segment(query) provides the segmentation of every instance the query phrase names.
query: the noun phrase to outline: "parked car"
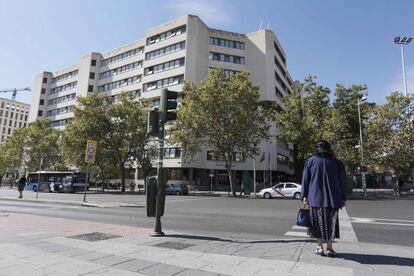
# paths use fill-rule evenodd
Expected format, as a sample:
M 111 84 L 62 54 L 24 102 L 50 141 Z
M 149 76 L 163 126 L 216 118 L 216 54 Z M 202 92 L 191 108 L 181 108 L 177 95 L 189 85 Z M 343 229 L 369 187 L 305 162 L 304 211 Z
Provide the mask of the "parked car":
M 188 195 L 188 188 L 186 184 L 179 184 L 173 183 L 169 183 L 167 184 L 166 185 L 166 194 L 179 195 Z
M 259 195 L 261 197 L 268 199 L 279 197 L 292 197 L 296 199 L 300 199 L 301 197 L 301 185 L 296 183 L 292 183 L 291 182 L 287 183 L 280 183 L 270 188 L 267 188 L 260 190 Z

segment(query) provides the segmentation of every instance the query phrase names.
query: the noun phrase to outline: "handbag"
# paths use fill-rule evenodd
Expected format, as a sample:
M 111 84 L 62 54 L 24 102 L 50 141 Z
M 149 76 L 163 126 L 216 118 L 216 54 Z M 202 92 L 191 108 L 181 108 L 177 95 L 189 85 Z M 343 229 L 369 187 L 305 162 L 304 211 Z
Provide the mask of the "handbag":
M 296 225 L 299 226 L 306 227 L 310 227 L 310 210 L 306 208 L 305 209 L 305 204 L 303 209 L 302 207 L 298 212 L 296 220 Z

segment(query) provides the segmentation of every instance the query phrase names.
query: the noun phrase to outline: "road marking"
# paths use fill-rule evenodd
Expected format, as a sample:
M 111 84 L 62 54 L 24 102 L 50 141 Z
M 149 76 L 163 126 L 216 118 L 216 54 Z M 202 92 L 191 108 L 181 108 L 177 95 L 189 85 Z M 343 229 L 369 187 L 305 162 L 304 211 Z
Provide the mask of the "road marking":
M 351 221 L 347 213 L 346 208 L 341 208 L 343 209 L 339 211 L 340 235 L 340 241 L 356 242 L 358 241 L 356 235 L 352 226 Z M 307 228 L 295 225 L 290 229 L 296 231 L 288 231 L 283 235 L 287 236 L 308 237 L 307 232 Z
M 307 232 L 301 232 L 293 231 L 289 231 L 285 233 L 285 236 L 295 236 L 304 237 L 308 237 Z M 304 228 L 305 230 L 307 229 L 305 228 Z
M 403 226 L 414 227 L 414 221 L 410 220 L 406 220 L 386 219 L 368 218 L 352 217 L 351 220 L 352 223 L 361 224 L 365 224 L 384 225 L 399 226 Z

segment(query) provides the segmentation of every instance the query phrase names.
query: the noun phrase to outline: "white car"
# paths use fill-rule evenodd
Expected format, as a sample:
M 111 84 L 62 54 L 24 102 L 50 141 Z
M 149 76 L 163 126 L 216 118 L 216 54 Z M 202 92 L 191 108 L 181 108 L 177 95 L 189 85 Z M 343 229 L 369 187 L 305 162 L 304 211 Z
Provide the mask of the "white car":
M 296 199 L 300 199 L 301 197 L 301 185 L 296 183 L 292 183 L 291 182 L 287 183 L 280 183 L 270 188 L 266 188 L 261 190 L 260 189 L 259 196 L 264 198 L 269 199 L 277 197 L 292 197 Z

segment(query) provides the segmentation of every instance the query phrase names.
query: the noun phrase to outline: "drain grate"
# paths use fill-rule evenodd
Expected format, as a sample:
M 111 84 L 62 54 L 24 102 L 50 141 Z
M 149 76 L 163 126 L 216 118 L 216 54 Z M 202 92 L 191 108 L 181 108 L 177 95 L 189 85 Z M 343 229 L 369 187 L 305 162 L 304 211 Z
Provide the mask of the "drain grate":
M 67 238 L 77 239 L 82 240 L 94 242 L 92 241 L 99 241 L 104 240 L 121 237 L 122 236 L 110 234 L 97 232 L 93 232 L 93 233 L 82 234 L 80 235 L 68 236 Z
M 163 243 L 162 243 L 154 245 L 154 246 L 166 248 L 170 249 L 174 249 L 179 250 L 184 249 L 195 245 L 191 244 L 190 244 L 178 242 L 165 242 Z

